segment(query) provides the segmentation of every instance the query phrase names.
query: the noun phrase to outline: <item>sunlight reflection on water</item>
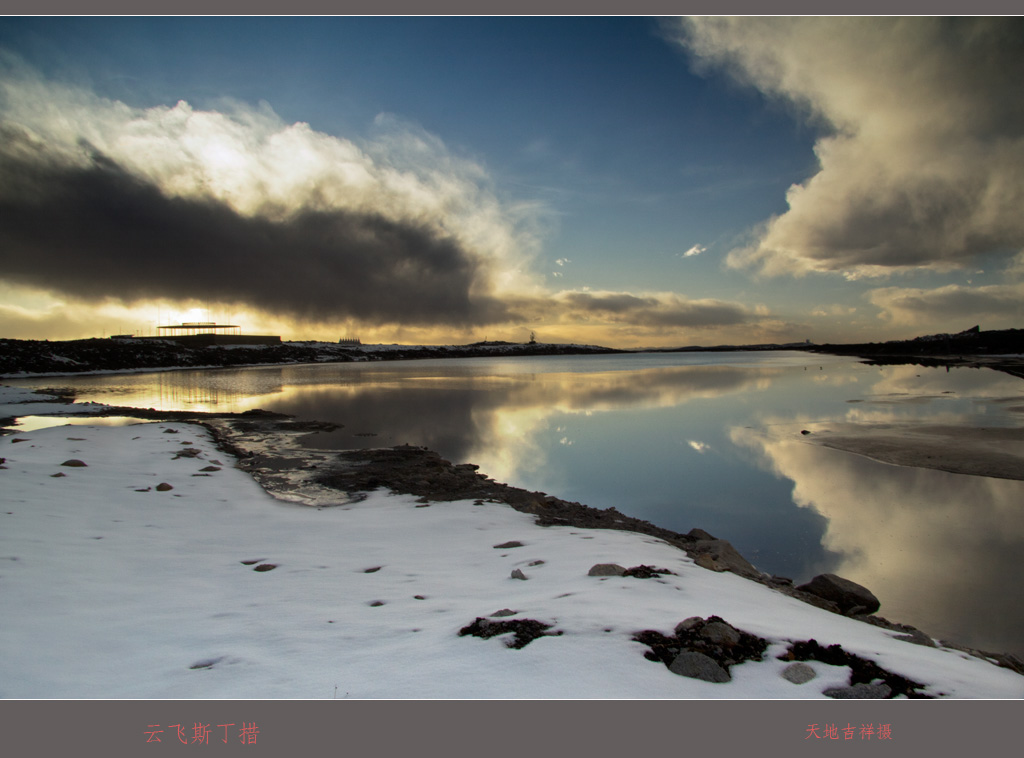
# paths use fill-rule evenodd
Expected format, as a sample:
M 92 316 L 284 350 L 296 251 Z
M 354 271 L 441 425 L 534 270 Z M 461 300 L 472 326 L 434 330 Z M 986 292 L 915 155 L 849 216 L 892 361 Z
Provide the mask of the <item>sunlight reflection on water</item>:
M 148 422 L 144 419 L 120 416 L 100 417 L 41 416 L 22 416 L 17 419 L 14 429 L 21 432 L 27 432 L 60 426 L 106 426 L 113 427 L 124 426 Z

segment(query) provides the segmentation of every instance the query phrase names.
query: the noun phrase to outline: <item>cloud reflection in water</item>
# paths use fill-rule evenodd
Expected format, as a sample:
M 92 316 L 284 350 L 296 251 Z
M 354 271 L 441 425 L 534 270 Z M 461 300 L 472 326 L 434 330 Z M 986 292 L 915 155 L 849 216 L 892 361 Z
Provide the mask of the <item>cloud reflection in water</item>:
M 733 429 L 732 440 L 758 452 L 764 464 L 777 475 L 793 481 L 793 502 L 823 515 L 828 523 L 822 544 L 843 557 L 835 572 L 870 588 L 882 601 L 881 615 L 886 616 L 886 607 L 900 609 L 894 620 L 917 625 L 929 633 L 1002 653 L 1008 639 L 1024 641 L 1024 608 L 1019 600 L 1024 571 L 1019 557 L 1024 538 L 1024 482 L 954 474 L 927 469 L 887 465 L 863 457 L 794 440 L 775 439 L 751 429 Z

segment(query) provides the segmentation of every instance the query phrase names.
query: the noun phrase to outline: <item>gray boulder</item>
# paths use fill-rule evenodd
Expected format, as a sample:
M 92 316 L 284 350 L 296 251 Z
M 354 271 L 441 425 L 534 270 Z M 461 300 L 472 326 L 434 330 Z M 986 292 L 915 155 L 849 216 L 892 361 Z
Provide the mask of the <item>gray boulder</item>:
M 625 576 L 626 568 L 617 564 L 609 563 L 607 564 L 596 564 L 588 571 L 588 576 Z
M 740 639 L 740 632 L 726 622 L 718 621 L 713 621 L 705 625 L 700 631 L 700 637 L 716 645 L 724 647 L 730 647 L 739 643 Z
M 849 687 L 842 687 L 830 688 L 823 691 L 823 694 L 831 698 L 838 699 L 885 699 L 890 697 L 892 690 L 887 684 L 871 684 L 859 683 Z
M 715 539 L 699 539 L 685 548 L 689 556 L 702 567 L 717 571 L 727 571 L 750 578 L 759 578 L 762 574 L 740 554 L 727 540 Z
M 704 619 L 699 616 L 692 616 L 680 622 L 675 626 L 674 631 L 677 636 L 681 635 L 703 623 Z
M 803 684 L 814 679 L 817 675 L 814 669 L 810 665 L 800 662 L 795 662 L 786 667 L 782 672 L 782 677 L 795 684 Z
M 670 664 L 669 669 L 676 674 L 715 683 L 723 683 L 731 681 L 731 676 L 728 671 L 711 658 L 703 653 L 692 651 L 683 651 Z
M 835 603 L 841 613 L 845 615 L 863 615 L 875 613 L 880 607 L 880 602 L 868 589 L 856 583 L 833 574 L 823 574 L 814 577 L 811 581 L 795 589 Z
M 928 647 L 937 647 L 933 639 L 920 630 L 915 629 L 905 634 L 897 635 L 893 638 L 895 639 L 908 642 Z

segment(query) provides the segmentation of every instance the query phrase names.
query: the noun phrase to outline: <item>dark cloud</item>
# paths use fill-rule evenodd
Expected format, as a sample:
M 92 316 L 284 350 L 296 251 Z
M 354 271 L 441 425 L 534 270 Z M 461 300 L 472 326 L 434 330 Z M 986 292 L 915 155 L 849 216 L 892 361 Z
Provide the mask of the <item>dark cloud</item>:
M 483 166 L 449 152 L 437 137 L 390 117 L 379 117 L 380 135 L 361 143 L 317 132 L 304 123 L 285 124 L 268 107 L 254 110 L 238 105 L 218 111 L 197 111 L 187 103 L 140 109 L 50 81 L 0 53 L 0 283 L 79 300 L 68 308 L 118 301 L 127 306 L 154 300 L 201 303 L 319 325 L 343 324 L 364 334 L 377 328 L 432 335 L 514 324 L 521 328 L 589 328 L 603 339 L 620 334 L 651 341 L 680 330 L 764 324 L 763 313 L 739 304 L 707 299 L 691 300 L 672 293 L 550 292 L 541 287 L 530 266 L 539 248 L 541 205 L 500 201 Z M 21 310 L 3 314 L 6 323 L 24 319 Z
M 279 220 L 241 214 L 213 197 L 174 197 L 100 153 L 84 146 L 80 156 L 60 157 L 15 128 L 6 128 L 0 142 L 0 276 L 10 282 L 44 288 L 87 300 L 116 298 L 128 303 L 153 298 L 241 303 L 295 318 L 325 320 L 352 317 L 368 323 L 398 322 L 427 325 L 462 325 L 491 323 L 504 318 L 503 308 L 480 291 L 487 289 L 482 261 L 452 238 L 426 225 L 389 219 L 379 214 L 340 209 L 292 211 Z
M 548 298 L 516 299 L 512 304 L 516 313 L 528 321 L 551 319 L 566 323 L 600 323 L 641 328 L 713 328 L 746 324 L 756 321 L 759 314 L 742 304 L 711 299 L 690 300 L 671 293 L 637 295 L 623 292 L 568 291 L 555 294 Z
M 626 293 L 603 293 L 571 292 L 564 295 L 563 300 L 572 307 L 583 311 L 594 312 L 602 312 L 608 314 L 619 314 L 628 313 L 656 306 L 658 302 L 652 297 L 643 297 Z
M 736 325 L 751 321 L 753 315 L 749 309 L 739 304 L 713 300 L 688 300 L 675 295 L 637 296 L 624 293 L 577 293 L 565 295 L 568 306 L 582 316 L 596 314 L 638 326 L 665 327 L 699 327 Z

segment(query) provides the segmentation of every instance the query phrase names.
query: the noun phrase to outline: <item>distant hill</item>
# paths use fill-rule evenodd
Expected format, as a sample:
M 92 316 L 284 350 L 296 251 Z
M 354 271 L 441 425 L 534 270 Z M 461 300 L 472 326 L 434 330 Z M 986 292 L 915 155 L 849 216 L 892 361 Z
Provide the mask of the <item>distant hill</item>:
M 998 355 L 1024 355 L 1024 329 L 1014 329 L 983 331 L 976 326 L 964 331 L 953 334 L 938 334 L 922 336 L 907 340 L 890 341 L 878 343 L 864 343 L 809 345 L 798 348 L 819 352 L 867 357 L 902 356 L 975 356 Z
M 319 342 L 285 342 L 271 345 L 193 346 L 179 344 L 171 340 L 121 338 L 57 341 L 0 339 L 0 377 L 33 374 L 76 374 L 88 372 L 124 372 L 187 368 L 209 368 L 283 364 L 399 360 L 456 357 L 598 354 L 620 352 L 613 349 L 597 346 L 565 344 L 489 342 L 458 346 L 358 345 Z

